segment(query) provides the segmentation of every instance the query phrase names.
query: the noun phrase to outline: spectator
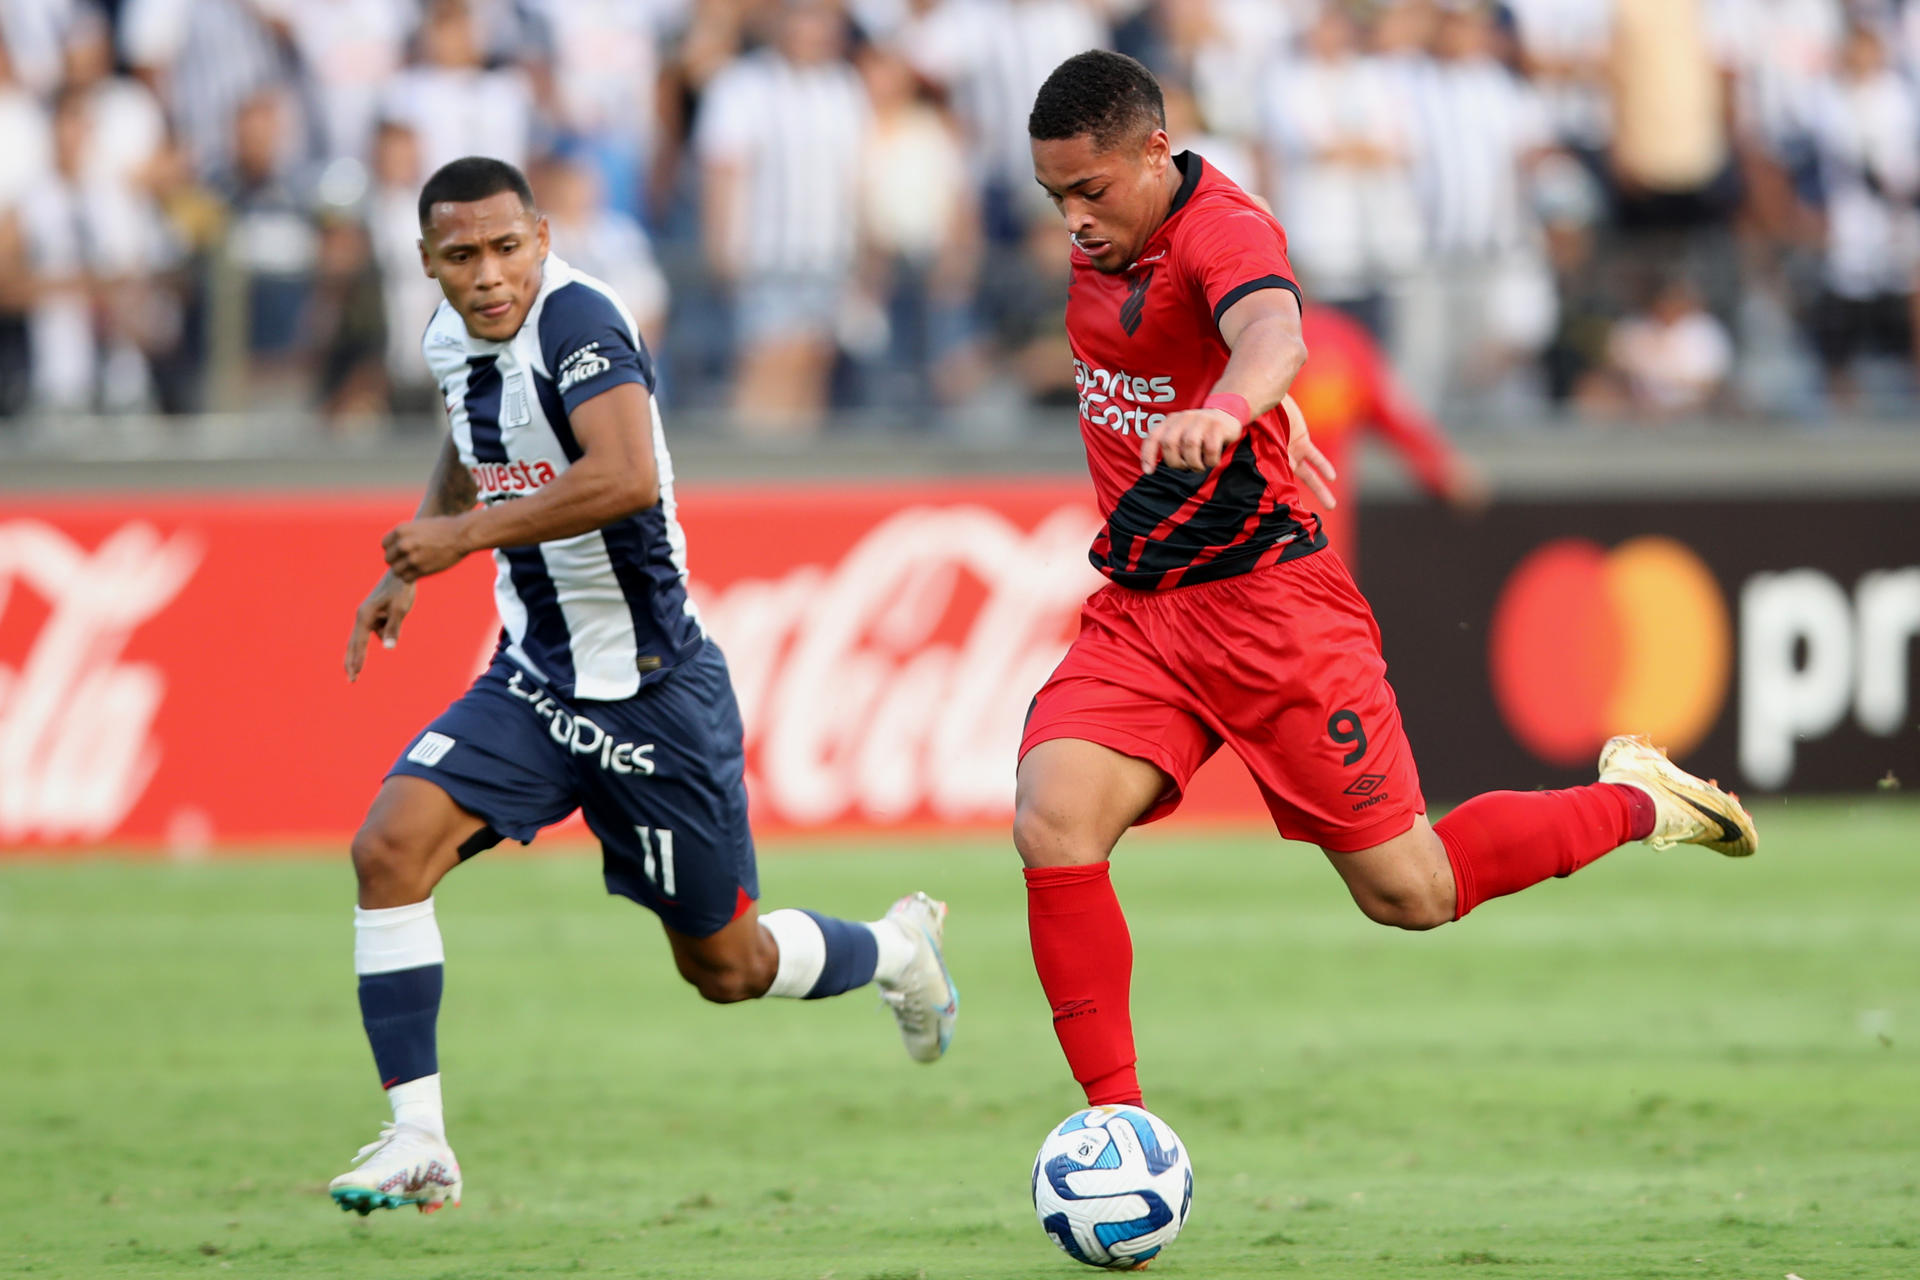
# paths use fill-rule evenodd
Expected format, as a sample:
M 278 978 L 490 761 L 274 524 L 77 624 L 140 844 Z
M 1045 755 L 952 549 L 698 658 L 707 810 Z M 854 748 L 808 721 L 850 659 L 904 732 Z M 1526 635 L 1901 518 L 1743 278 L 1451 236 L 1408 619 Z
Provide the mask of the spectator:
M 374 257 L 365 221 L 343 209 L 329 206 L 319 216 L 319 247 L 311 328 L 320 357 L 315 386 L 321 412 L 331 428 L 341 435 L 359 435 L 378 430 L 395 406 L 386 374 L 387 327 L 384 314 L 379 264 Z
M 125 410 L 144 407 L 150 391 L 149 367 L 143 344 L 158 340 L 164 328 L 164 310 L 150 278 L 166 257 L 162 226 L 154 206 L 123 185 L 88 176 L 92 116 L 84 94 L 65 89 L 56 97 L 53 118 L 53 172 L 24 198 L 20 211 L 33 298 L 29 321 L 33 398 L 40 407 L 54 411 Z
M 366 163 L 379 113 L 382 89 L 401 70 L 408 36 L 417 19 L 413 0 L 274 0 L 283 10 L 293 49 L 297 52 L 302 86 L 312 106 L 318 155 L 324 161 L 343 159 Z
M 644 186 L 656 145 L 660 99 L 660 40 L 684 19 L 691 0 L 530 0 L 528 7 L 538 15 L 551 56 L 553 125 L 584 148 L 584 156 L 599 170 L 600 186 L 614 212 L 637 219 L 647 206 Z
M 293 131 L 292 106 L 284 90 L 268 89 L 246 99 L 234 117 L 233 167 L 214 186 L 229 209 L 227 257 L 246 277 L 248 378 L 253 393 L 283 391 L 300 383 L 297 357 L 305 351 L 306 321 L 319 245 L 310 202 L 287 171 Z
M 1076 405 L 1075 360 L 1065 332 L 1064 313 L 1070 270 L 1066 234 L 1057 221 L 1036 221 L 1028 225 L 1021 259 L 1014 269 L 989 273 L 983 280 L 980 304 L 995 340 L 995 353 L 1012 374 L 1011 387 L 1018 399 L 1009 409 L 1024 404 L 1068 408 Z
M 386 371 L 396 408 L 417 410 L 437 405 L 437 390 L 419 354 L 422 336 L 442 297 L 438 284 L 425 275 L 420 259 L 418 205 L 419 192 L 429 175 L 422 161 L 418 137 L 409 125 L 386 120 L 376 128 L 371 167 L 371 187 L 365 205 L 364 220 L 379 281 L 386 342 Z
M 10 49 L 14 77 L 42 100 L 49 99 L 61 84 L 64 72 L 64 47 L 70 27 L 83 16 L 98 16 L 82 9 L 87 0 L 6 0 L 0 6 L 0 37 Z
M 0 147 L 0 211 L 11 209 L 48 174 L 52 165 L 51 138 L 47 113 L 36 96 L 19 82 L 15 75 L 10 46 L 0 37 L 0 138 L 5 138 L 5 145 Z
M 1813 112 L 1825 206 L 1825 263 L 1822 295 L 1816 307 L 1815 336 L 1831 393 L 1846 402 L 1854 397 L 1853 365 L 1859 355 L 1912 356 L 1916 334 L 1914 319 L 1916 273 L 1920 271 L 1920 216 L 1913 205 L 1920 192 L 1920 108 L 1910 85 L 1888 66 L 1881 39 L 1866 27 L 1854 27 L 1847 35 L 1839 76 L 1823 88 Z
M 1258 199 L 1265 199 L 1260 194 L 1266 185 L 1265 169 L 1255 149 L 1238 136 L 1217 131 L 1210 127 L 1212 122 L 1204 116 L 1194 93 L 1178 82 L 1164 82 L 1162 87 L 1168 133 L 1174 152 L 1190 150 L 1200 155 L 1215 169 Z
M 703 168 L 703 235 L 711 271 L 732 293 L 737 358 L 734 406 L 746 428 L 760 432 L 791 433 L 817 430 L 827 406 L 837 321 L 855 254 L 859 169 L 868 142 L 869 110 L 862 84 L 843 58 L 844 23 L 832 6 L 798 0 L 781 13 L 774 46 L 741 58 L 715 77 L 702 100 L 697 147 Z
M 1055 67 L 1072 54 L 1108 44 L 1108 32 L 1092 6 L 1083 0 L 940 0 L 903 34 L 904 47 L 919 71 L 952 94 L 980 174 L 986 235 L 996 244 L 1019 244 L 1029 221 L 1053 215 L 1033 179 L 1026 123 L 1036 91 Z
M 1154 6 L 1161 46 L 1153 62 L 1171 74 L 1172 79 L 1191 86 L 1200 116 L 1222 134 L 1245 139 L 1257 138 L 1267 123 L 1261 116 L 1275 65 L 1285 62 L 1289 46 L 1304 18 L 1311 18 L 1312 0 L 1163 0 Z
M 1522 70 L 1540 94 L 1555 144 L 1576 155 L 1597 174 L 1605 172 L 1606 154 L 1612 138 L 1613 118 L 1608 62 L 1613 36 L 1613 0 L 1504 0 L 1514 20 Z
M 1291 255 L 1301 271 L 1313 280 L 1316 299 L 1345 307 L 1377 335 L 1386 332 L 1386 300 L 1416 264 L 1422 249 L 1423 231 L 1413 183 L 1409 106 L 1402 87 L 1378 60 L 1358 55 L 1358 35 L 1352 19 L 1337 4 L 1324 6 L 1303 35 L 1302 56 L 1268 79 L 1264 128 L 1274 179 L 1270 188 L 1277 213 L 1288 230 Z
M 1616 0 L 1610 72 L 1615 89 L 1615 126 L 1611 164 L 1621 220 L 1627 229 L 1658 233 L 1702 226 L 1723 218 L 1728 209 L 1716 186 L 1727 173 L 1730 157 L 1721 74 L 1710 43 L 1704 0 Z
M 31 394 L 31 367 L 28 316 L 31 299 L 30 266 L 17 211 L 11 207 L 0 208 L 0 419 L 12 418 L 28 405 Z
M 668 296 L 667 286 L 646 233 L 634 217 L 608 205 L 599 170 L 581 156 L 564 152 L 542 162 L 530 177 L 541 212 L 549 219 L 552 250 L 574 267 L 609 284 L 631 312 L 642 335 L 654 351 L 659 352 Z
M 410 127 L 419 142 L 423 171 L 429 175 L 453 159 L 472 154 L 486 155 L 524 166 L 533 143 L 534 103 L 529 77 L 519 67 L 486 68 L 475 18 L 464 0 L 431 0 L 417 37 L 418 59 L 393 81 L 382 108 L 384 117 Z
M 899 409 L 955 403 L 968 397 L 984 378 L 972 332 L 971 299 L 980 269 L 980 232 L 977 195 L 962 144 L 950 121 L 920 95 L 911 68 L 898 53 L 871 47 L 862 56 L 861 69 L 873 110 L 873 124 L 861 183 L 859 215 L 869 250 L 865 284 L 884 303 L 889 347 L 880 379 L 891 384 L 870 397 Z
M 1584 398 L 1587 408 L 1616 407 L 1630 413 L 1635 422 L 1648 423 L 1704 410 L 1714 403 L 1732 369 L 1732 344 L 1725 327 L 1702 306 L 1698 292 L 1682 278 L 1662 284 L 1643 313 L 1622 319 L 1615 327 L 1609 345 L 1609 366 L 1618 383 L 1604 392 L 1590 387 Z
M 124 0 L 118 29 L 124 57 L 165 106 L 174 129 L 201 180 L 231 168 L 232 120 L 241 103 L 264 88 L 287 82 L 290 70 L 276 29 L 261 0 Z
M 1434 30 L 1435 63 L 1428 67 L 1401 51 L 1396 72 L 1415 121 L 1415 178 L 1426 230 L 1426 252 L 1409 281 L 1405 320 L 1392 330 L 1409 387 L 1418 400 L 1480 414 L 1531 410 L 1536 400 L 1532 362 L 1552 336 L 1558 308 L 1537 217 L 1528 197 L 1527 175 L 1550 141 L 1537 97 L 1494 56 L 1494 33 L 1489 12 L 1472 3 L 1443 13 Z
M 103 17 L 86 9 L 68 26 L 64 48 L 66 84 L 87 96 L 90 119 L 89 177 L 152 188 L 153 167 L 166 142 L 167 127 L 163 108 L 150 89 L 133 77 L 114 74 L 111 33 Z

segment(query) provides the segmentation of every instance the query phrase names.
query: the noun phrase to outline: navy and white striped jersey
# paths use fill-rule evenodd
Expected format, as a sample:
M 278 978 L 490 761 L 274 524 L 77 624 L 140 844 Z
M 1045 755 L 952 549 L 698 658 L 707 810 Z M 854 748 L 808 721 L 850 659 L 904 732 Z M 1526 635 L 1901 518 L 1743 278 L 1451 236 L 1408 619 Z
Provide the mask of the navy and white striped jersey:
M 696 653 L 705 634 L 686 589 L 686 542 L 676 518 L 672 469 L 657 403 L 649 398 L 660 498 L 658 505 L 587 534 L 526 547 L 496 549 L 496 597 L 507 655 L 563 696 L 588 700 L 622 700 L 635 694 L 644 680 Z M 456 447 L 485 504 L 526 497 L 553 481 L 583 454 L 568 419 L 578 405 L 622 383 L 654 384 L 653 367 L 632 318 L 610 288 L 549 254 L 539 295 L 515 337 L 500 343 L 472 337 L 459 313 L 443 301 L 422 339 L 425 359 L 443 394 Z

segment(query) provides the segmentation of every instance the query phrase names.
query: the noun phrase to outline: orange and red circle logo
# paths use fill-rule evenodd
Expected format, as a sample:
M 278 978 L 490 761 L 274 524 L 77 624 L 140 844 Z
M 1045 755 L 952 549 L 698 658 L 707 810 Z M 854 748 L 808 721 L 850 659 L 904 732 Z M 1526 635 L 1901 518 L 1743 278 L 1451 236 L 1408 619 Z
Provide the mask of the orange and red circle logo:
M 1697 745 L 1713 727 L 1724 704 L 1731 670 L 1731 627 L 1722 591 L 1705 564 L 1690 549 L 1668 537 L 1633 538 L 1610 551 L 1584 539 L 1561 539 L 1541 546 L 1515 568 L 1495 605 L 1489 641 L 1490 672 L 1496 704 L 1515 738 L 1541 759 L 1564 766 L 1590 761 L 1608 735 L 1625 732 L 1645 733 L 1679 757 Z

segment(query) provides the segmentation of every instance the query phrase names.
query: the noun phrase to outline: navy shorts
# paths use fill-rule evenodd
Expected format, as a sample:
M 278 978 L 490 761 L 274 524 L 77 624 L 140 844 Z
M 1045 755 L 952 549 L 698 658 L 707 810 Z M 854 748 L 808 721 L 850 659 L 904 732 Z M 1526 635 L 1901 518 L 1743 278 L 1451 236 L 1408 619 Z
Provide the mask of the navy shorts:
M 560 697 L 506 657 L 497 658 L 468 691 L 416 737 L 389 772 L 430 780 L 490 827 L 492 835 L 468 846 L 475 851 L 503 837 L 525 842 L 579 808 L 602 845 L 606 889 L 649 907 L 670 929 L 696 937 L 708 936 L 739 916 L 759 895 L 743 773 L 743 730 L 725 659 L 716 645 L 707 642 L 698 652 L 624 701 L 578 701 Z

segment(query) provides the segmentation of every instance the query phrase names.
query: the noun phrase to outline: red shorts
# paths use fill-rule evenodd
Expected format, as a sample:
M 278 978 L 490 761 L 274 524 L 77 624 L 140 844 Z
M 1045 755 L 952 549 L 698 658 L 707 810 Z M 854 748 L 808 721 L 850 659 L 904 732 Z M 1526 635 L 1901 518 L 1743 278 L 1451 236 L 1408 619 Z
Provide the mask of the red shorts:
M 1250 769 L 1281 835 L 1341 852 L 1369 848 L 1405 832 L 1426 808 L 1369 608 L 1335 553 L 1325 550 L 1220 581 L 1147 593 L 1107 584 L 1083 608 L 1081 629 L 1069 652 L 1034 700 L 1020 747 L 1021 757 L 1037 743 L 1061 737 L 1088 740 L 1154 764 L 1169 777 L 1169 788 L 1139 822 L 1154 821 L 1174 811 L 1193 772 L 1225 741 Z

